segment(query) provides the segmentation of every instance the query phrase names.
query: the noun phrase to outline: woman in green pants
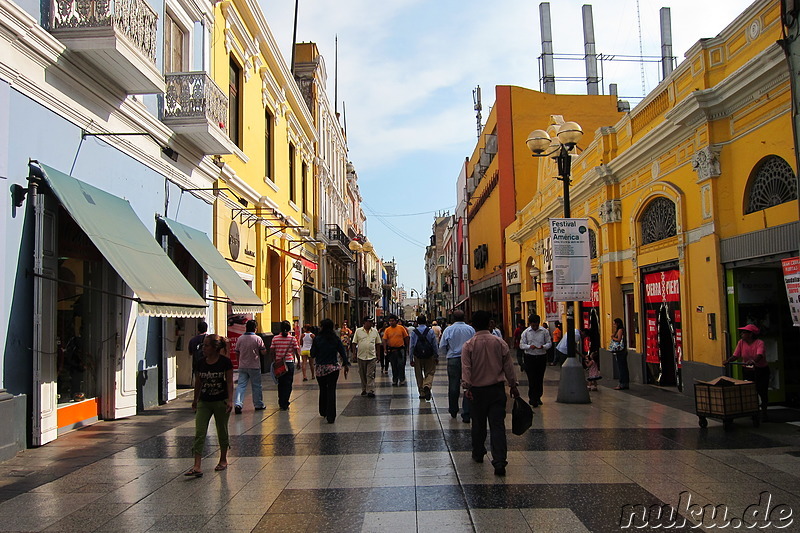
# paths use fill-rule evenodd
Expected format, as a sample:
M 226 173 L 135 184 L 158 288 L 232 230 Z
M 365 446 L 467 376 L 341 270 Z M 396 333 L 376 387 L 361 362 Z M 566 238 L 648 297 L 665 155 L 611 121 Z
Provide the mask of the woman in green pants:
M 209 422 L 213 414 L 220 447 L 220 459 L 215 471 L 221 471 L 227 468 L 227 452 L 229 448 L 228 421 L 233 405 L 233 367 L 230 359 L 226 356 L 228 343 L 225 338 L 215 334 L 205 336 L 202 348 L 204 357 L 197 365 L 196 380 L 192 409 L 196 412 L 195 429 L 195 437 L 193 446 L 194 466 L 183 475 L 202 478 L 201 460 Z

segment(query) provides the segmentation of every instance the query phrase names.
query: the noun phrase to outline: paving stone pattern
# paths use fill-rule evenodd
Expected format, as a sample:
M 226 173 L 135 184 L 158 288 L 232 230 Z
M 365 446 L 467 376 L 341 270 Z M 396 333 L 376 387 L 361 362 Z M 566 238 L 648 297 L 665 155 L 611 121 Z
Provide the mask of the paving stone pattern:
M 520 437 L 508 432 L 509 460 L 506 477 L 495 476 L 489 460 L 480 465 L 472 461 L 469 425 L 447 413 L 446 375 L 436 374 L 431 402 L 419 399 L 410 367 L 406 387 L 392 387 L 389 377 L 379 374 L 375 398 L 361 397 L 357 375 L 341 381 L 337 393 L 338 417 L 333 425 L 317 414 L 317 383 L 296 378 L 290 411 L 278 411 L 276 387 L 264 376 L 267 410 L 255 411 L 248 395 L 243 415 L 231 416 L 230 468 L 214 472 L 219 450 L 211 423 L 201 478 L 187 478 L 182 474 L 191 467 L 194 424 L 188 393 L 167 405 L 126 420 L 102 422 L 70 433 L 41 448 L 27 450 L 0 466 L 0 531 L 118 532 L 225 531 L 445 532 L 482 531 L 620 531 L 624 506 L 679 506 L 682 494 L 691 496 L 691 504 L 721 506 L 735 519 L 767 493 L 773 507 L 781 503 L 800 513 L 800 429 L 789 423 L 767 423 L 756 429 L 745 419 L 736 420 L 732 431 L 724 431 L 720 423 L 711 419 L 708 429 L 700 429 L 691 399 L 669 390 L 634 385 L 630 391 L 614 391 L 605 383 L 586 406 L 556 403 L 559 368 L 548 367 L 543 406 L 535 410 L 533 428 Z M 698 519 L 675 523 L 669 531 L 690 531 Z M 780 531 L 800 531 L 800 516 Z M 701 516 L 707 529 L 716 520 Z

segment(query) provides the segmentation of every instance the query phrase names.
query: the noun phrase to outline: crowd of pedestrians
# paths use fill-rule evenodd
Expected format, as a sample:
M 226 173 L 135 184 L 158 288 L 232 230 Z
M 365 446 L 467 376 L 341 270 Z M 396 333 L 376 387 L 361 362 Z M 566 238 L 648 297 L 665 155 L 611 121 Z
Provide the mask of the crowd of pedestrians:
M 463 310 L 452 312 L 453 324 L 447 325 L 418 316 L 415 324 L 405 324 L 394 314 L 376 326 L 372 317 L 366 317 L 353 332 L 346 321 L 340 326 L 325 318 L 317 327 L 280 322 L 280 333 L 271 337 L 268 346 L 257 332 L 257 321 L 247 320 L 244 334 L 235 341 L 239 364 L 237 387 L 233 389 L 233 366 L 229 357 L 227 339 L 207 332 L 205 322 L 199 325 L 199 334 L 190 341 L 195 379 L 192 408 L 196 411 L 196 428 L 193 449 L 195 464 L 184 475 L 198 477 L 203 475 L 201 458 L 210 419 L 214 418 L 220 445 L 220 458 L 215 470 L 226 470 L 229 444 L 227 426 L 230 413 L 241 414 L 249 383 L 254 410 L 266 409 L 262 391 L 262 358 L 269 356 L 271 375 L 277 385 L 277 402 L 281 411 L 289 411 L 296 366 L 299 362 L 303 382 L 315 378 L 319 386 L 319 415 L 332 424 L 336 418 L 336 387 L 341 374 L 347 379 L 351 365 L 357 365 L 362 397 L 376 397 L 376 374 L 391 375 L 392 387 L 406 386 L 405 371 L 406 359 L 413 368 L 420 400 L 431 401 L 433 382 L 440 359 L 446 362 L 448 411 L 452 418 L 471 424 L 472 459 L 483 463 L 488 425 L 493 465 L 496 475 L 505 475 L 507 449 L 505 432 L 506 386 L 514 399 L 520 395 L 514 361 L 528 377 L 528 402 L 533 408 L 542 405 L 543 379 L 547 365 L 563 361 L 568 351 L 567 342 L 573 341 L 579 354 L 583 352 L 589 390 L 594 390 L 600 378 L 597 350 L 589 334 L 576 329 L 572 337 L 561 334 L 560 323 L 556 323 L 554 336 L 535 313 L 528 318 L 528 328 L 520 319 L 508 344 L 487 311 L 474 311 L 468 324 Z M 620 390 L 628 387 L 626 356 L 621 320 L 616 319 L 610 348 L 620 366 Z

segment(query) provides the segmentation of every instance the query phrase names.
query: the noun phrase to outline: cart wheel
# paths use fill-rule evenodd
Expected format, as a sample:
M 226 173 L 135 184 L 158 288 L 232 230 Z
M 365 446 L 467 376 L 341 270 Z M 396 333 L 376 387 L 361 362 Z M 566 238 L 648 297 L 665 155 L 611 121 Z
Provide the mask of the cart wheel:
M 723 427 L 725 431 L 731 431 L 733 428 L 733 420 L 731 419 L 724 419 L 723 422 Z
M 699 426 L 702 428 L 707 428 L 708 424 L 708 422 L 707 418 L 703 416 L 699 416 L 698 419 Z
M 757 428 L 760 426 L 760 416 L 758 415 L 754 415 L 752 418 L 753 422 L 753 426 Z

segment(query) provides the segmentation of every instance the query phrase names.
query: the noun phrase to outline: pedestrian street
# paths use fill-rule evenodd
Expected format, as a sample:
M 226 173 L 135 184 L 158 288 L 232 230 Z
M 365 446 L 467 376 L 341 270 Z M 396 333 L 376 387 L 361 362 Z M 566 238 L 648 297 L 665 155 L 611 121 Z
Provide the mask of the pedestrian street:
M 432 402 L 420 398 L 409 366 L 406 387 L 393 387 L 388 376 L 378 373 L 376 398 L 361 397 L 357 374 L 338 382 L 336 423 L 330 424 L 317 413 L 318 386 L 296 374 L 290 410 L 278 411 L 275 385 L 264 375 L 266 411 L 254 411 L 249 393 L 245 398 L 243 415 L 230 415 L 231 447 L 226 471 L 214 472 L 218 451 L 212 423 L 201 478 L 183 476 L 191 466 L 194 425 L 190 394 L 157 409 L 128 419 L 98 423 L 70 433 L 41 448 L 26 450 L 0 467 L 0 531 L 87 531 L 132 532 L 209 531 L 461 532 L 468 531 L 620 531 L 620 521 L 651 505 L 725 506 L 729 518 L 740 517 L 767 492 L 773 509 L 800 511 L 800 444 L 797 425 L 770 422 L 754 429 L 748 419 L 739 419 L 728 433 L 718 421 L 710 420 L 708 429 L 700 429 L 691 401 L 675 393 L 635 384 L 627 391 L 612 391 L 613 381 L 604 379 L 588 406 L 556 403 L 559 368 L 547 367 L 543 405 L 535 410 L 533 427 L 520 437 L 511 434 L 507 415 L 509 462 L 506 476 L 496 476 L 488 459 L 479 465 L 471 459 L 469 425 L 447 413 L 446 380 L 440 369 L 434 381 Z M 693 522 L 674 525 L 671 530 L 688 531 Z

